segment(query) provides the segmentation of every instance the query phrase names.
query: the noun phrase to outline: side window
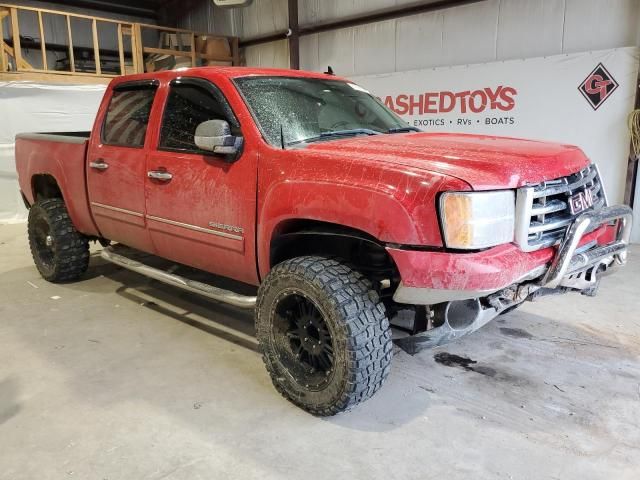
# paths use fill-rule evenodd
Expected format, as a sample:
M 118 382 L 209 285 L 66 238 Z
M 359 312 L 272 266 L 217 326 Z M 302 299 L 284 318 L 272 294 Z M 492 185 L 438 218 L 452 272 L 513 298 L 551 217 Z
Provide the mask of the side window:
M 146 85 L 144 86 L 120 87 L 114 91 L 107 110 L 102 132 L 102 140 L 103 144 L 139 148 L 144 144 L 151 109 L 157 86 Z
M 210 120 L 224 120 L 230 123 L 233 134 L 239 134 L 239 125 L 222 93 L 212 84 L 206 80 L 196 79 L 181 79 L 172 82 L 162 121 L 159 149 L 166 150 L 210 154 L 212 152 L 203 152 L 194 144 L 194 137 L 197 126 L 201 123 Z

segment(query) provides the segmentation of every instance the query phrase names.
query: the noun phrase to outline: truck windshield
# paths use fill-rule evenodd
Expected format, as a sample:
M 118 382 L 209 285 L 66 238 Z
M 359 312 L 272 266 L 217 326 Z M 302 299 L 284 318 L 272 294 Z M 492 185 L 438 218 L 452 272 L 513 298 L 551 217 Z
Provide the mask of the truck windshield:
M 272 77 L 242 77 L 234 81 L 243 95 L 268 142 L 275 146 L 287 146 L 318 141 L 325 141 L 353 136 L 403 132 L 419 130 L 411 127 L 366 90 L 355 84 L 337 80 L 312 78 Z

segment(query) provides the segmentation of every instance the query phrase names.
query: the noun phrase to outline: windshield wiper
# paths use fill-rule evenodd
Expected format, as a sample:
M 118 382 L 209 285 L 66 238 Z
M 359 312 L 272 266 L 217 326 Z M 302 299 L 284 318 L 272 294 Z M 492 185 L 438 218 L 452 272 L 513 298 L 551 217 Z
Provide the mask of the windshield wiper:
M 404 126 L 402 127 L 397 127 L 391 128 L 386 132 L 391 134 L 396 133 L 417 132 L 421 132 L 421 130 L 415 127 L 411 126 Z
M 382 132 L 370 129 L 364 128 L 353 129 L 339 130 L 327 132 L 323 132 L 316 136 L 311 137 L 287 143 L 287 145 L 292 145 L 302 143 L 308 143 L 322 140 L 333 137 L 355 136 L 360 135 L 375 135 L 382 134 Z

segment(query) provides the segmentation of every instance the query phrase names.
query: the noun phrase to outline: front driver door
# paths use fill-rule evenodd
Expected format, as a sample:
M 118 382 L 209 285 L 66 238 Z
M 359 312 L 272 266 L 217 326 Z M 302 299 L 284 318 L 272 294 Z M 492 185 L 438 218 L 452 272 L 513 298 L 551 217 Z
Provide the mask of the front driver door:
M 248 283 L 255 283 L 257 279 L 254 242 L 255 232 L 257 165 L 257 153 L 246 148 L 237 159 L 202 151 L 193 143 L 196 126 L 207 120 L 221 119 L 228 122 L 234 135 L 242 136 L 242 130 L 237 118 L 220 89 L 207 79 L 180 77 L 169 84 L 156 150 L 152 150 L 147 158 L 146 203 L 148 229 L 158 254 L 178 262 Z

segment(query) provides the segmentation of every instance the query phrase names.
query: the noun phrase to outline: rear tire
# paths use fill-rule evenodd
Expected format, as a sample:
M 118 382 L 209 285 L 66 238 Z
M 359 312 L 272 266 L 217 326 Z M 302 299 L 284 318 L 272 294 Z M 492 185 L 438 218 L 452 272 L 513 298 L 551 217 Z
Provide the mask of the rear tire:
M 256 328 L 264 362 L 276 389 L 288 400 L 314 415 L 329 416 L 348 410 L 369 398 L 379 390 L 389 373 L 392 354 L 391 333 L 384 306 L 366 278 L 339 260 L 313 256 L 304 256 L 285 261 L 274 267 L 260 287 L 256 311 Z
M 87 238 L 76 230 L 69 216 L 63 200 L 58 198 L 54 198 L 36 202 L 30 209 L 28 220 L 28 234 L 31 253 L 38 271 L 45 280 L 52 282 L 72 281 L 78 278 L 87 270 L 89 262 L 89 244 Z

